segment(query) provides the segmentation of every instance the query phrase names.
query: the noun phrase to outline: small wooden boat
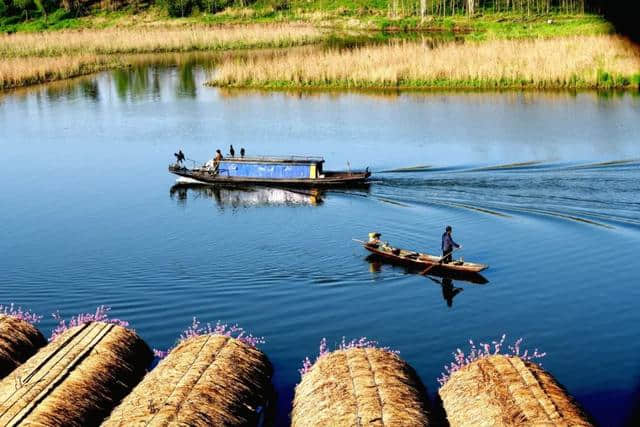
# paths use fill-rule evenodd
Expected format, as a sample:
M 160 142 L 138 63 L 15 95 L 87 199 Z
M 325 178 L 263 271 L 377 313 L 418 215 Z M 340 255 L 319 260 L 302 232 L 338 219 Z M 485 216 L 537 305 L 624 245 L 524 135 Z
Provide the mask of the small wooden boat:
M 362 171 L 323 171 L 324 158 L 316 157 L 305 157 L 292 156 L 288 157 L 229 157 L 217 162 L 211 160 L 204 165 L 190 169 L 180 164 L 171 164 L 168 171 L 179 176 L 193 179 L 201 183 L 216 184 L 247 185 L 245 184 L 296 187 L 310 187 L 314 188 L 348 186 L 354 186 L 366 184 L 371 174 L 368 170 Z
M 487 269 L 489 266 L 485 264 L 472 263 L 459 260 L 454 260 L 448 263 L 441 263 L 441 257 L 392 247 L 385 243 L 381 243 L 362 242 L 363 247 L 377 256 L 392 263 L 403 265 L 422 270 L 432 267 L 433 271 L 444 272 L 451 272 L 467 274 L 476 274 Z

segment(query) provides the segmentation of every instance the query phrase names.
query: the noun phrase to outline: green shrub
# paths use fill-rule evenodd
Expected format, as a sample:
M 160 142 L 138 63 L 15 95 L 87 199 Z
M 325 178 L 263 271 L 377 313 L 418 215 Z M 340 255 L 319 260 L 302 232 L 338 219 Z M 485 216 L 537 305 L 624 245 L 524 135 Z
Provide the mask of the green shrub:
M 290 1 L 288 0 L 270 0 L 266 3 L 270 6 L 276 11 L 285 11 L 290 9 Z
M 194 6 L 193 0 L 167 0 L 167 7 L 169 15 L 173 17 L 184 17 L 190 15 Z

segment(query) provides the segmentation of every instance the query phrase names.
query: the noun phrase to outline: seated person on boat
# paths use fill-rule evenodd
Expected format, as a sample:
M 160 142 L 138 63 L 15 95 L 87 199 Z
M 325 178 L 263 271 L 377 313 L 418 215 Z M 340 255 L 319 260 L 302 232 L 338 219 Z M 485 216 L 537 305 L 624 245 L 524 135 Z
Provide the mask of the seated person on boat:
M 369 239 L 367 243 L 368 245 L 377 247 L 378 246 L 383 243 L 380 241 L 381 233 L 376 232 L 372 232 L 370 233 L 369 234 Z

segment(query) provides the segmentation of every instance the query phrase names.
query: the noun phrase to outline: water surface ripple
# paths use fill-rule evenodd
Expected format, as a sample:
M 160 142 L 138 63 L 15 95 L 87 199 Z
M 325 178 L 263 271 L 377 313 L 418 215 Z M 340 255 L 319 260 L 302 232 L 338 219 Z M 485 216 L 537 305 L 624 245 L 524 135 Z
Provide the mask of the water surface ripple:
M 585 93 L 455 93 L 451 94 L 279 93 L 223 91 L 203 86 L 207 71 L 189 61 L 176 67 L 160 65 L 115 72 L 0 95 L 3 199 L 0 215 L 0 304 L 14 302 L 46 315 L 40 327 L 48 334 L 55 323 L 49 314 L 57 310 L 65 317 L 108 303 L 114 315 L 126 319 L 155 348 L 169 348 L 195 315 L 204 321 L 237 323 L 268 341 L 263 348 L 274 363 L 279 425 L 286 425 L 300 360 L 315 353 L 322 336 L 332 344 L 346 338 L 368 336 L 396 349 L 415 367 L 434 397 L 441 368 L 468 339 L 491 340 L 505 333 L 549 353 L 543 363 L 604 425 L 621 425 L 632 409 L 633 394 L 640 390 L 640 319 L 637 271 L 640 248 L 640 102 L 638 96 Z M 339 190 L 313 194 L 261 188 L 246 190 L 179 186 L 165 168 L 178 148 L 200 162 L 231 143 L 251 154 L 324 154 L 327 168 L 370 167 L 377 172 L 369 189 Z M 453 280 L 462 291 L 451 297 L 439 282 L 372 261 L 351 238 L 363 238 L 374 229 L 395 245 L 436 253 L 444 226 L 454 226 L 454 238 L 464 245 L 461 257 L 490 264 L 485 285 Z

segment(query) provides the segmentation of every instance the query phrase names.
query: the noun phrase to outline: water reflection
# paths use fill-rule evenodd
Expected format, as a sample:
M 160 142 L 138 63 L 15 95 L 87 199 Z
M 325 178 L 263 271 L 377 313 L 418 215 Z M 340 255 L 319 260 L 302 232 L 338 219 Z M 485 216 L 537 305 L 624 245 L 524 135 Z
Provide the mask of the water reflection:
M 121 100 L 126 100 L 130 97 L 135 98 L 141 97 L 149 94 L 156 98 L 159 94 L 159 84 L 149 84 L 153 79 L 157 79 L 157 73 L 153 73 L 153 67 L 148 67 L 140 66 L 126 69 L 120 69 L 112 72 L 112 76 L 116 93 Z M 149 91 L 150 87 L 153 90 Z
M 440 281 L 432 277 L 428 276 L 429 279 L 436 283 L 440 285 L 442 289 L 442 293 L 443 297 L 446 302 L 448 307 L 452 307 L 454 297 L 464 290 L 461 288 L 455 287 L 452 279 L 448 277 L 443 277 Z
M 323 203 L 324 191 L 315 189 L 305 190 L 299 190 L 265 187 L 239 187 L 219 186 L 184 183 L 177 183 L 170 188 L 170 197 L 178 201 L 180 205 L 185 206 L 188 199 L 195 199 L 206 198 L 213 199 L 220 208 L 228 207 L 237 208 L 243 208 L 265 206 L 317 206 Z
M 176 92 L 178 97 L 187 97 L 196 98 L 196 82 L 194 72 L 194 63 L 189 62 L 179 66 L 178 72 L 179 78 Z
M 463 291 L 463 288 L 455 286 L 454 279 L 459 281 L 482 285 L 488 283 L 487 279 L 479 273 L 470 273 L 454 272 L 440 273 L 433 269 L 427 278 L 442 287 L 442 296 L 448 307 L 452 307 L 454 298 Z M 369 271 L 372 273 L 379 273 L 382 269 L 382 265 L 386 263 L 383 259 L 373 254 L 366 258 L 369 263 Z M 403 268 L 408 274 L 419 274 L 422 269 L 405 266 L 399 266 L 393 265 L 394 268 Z

